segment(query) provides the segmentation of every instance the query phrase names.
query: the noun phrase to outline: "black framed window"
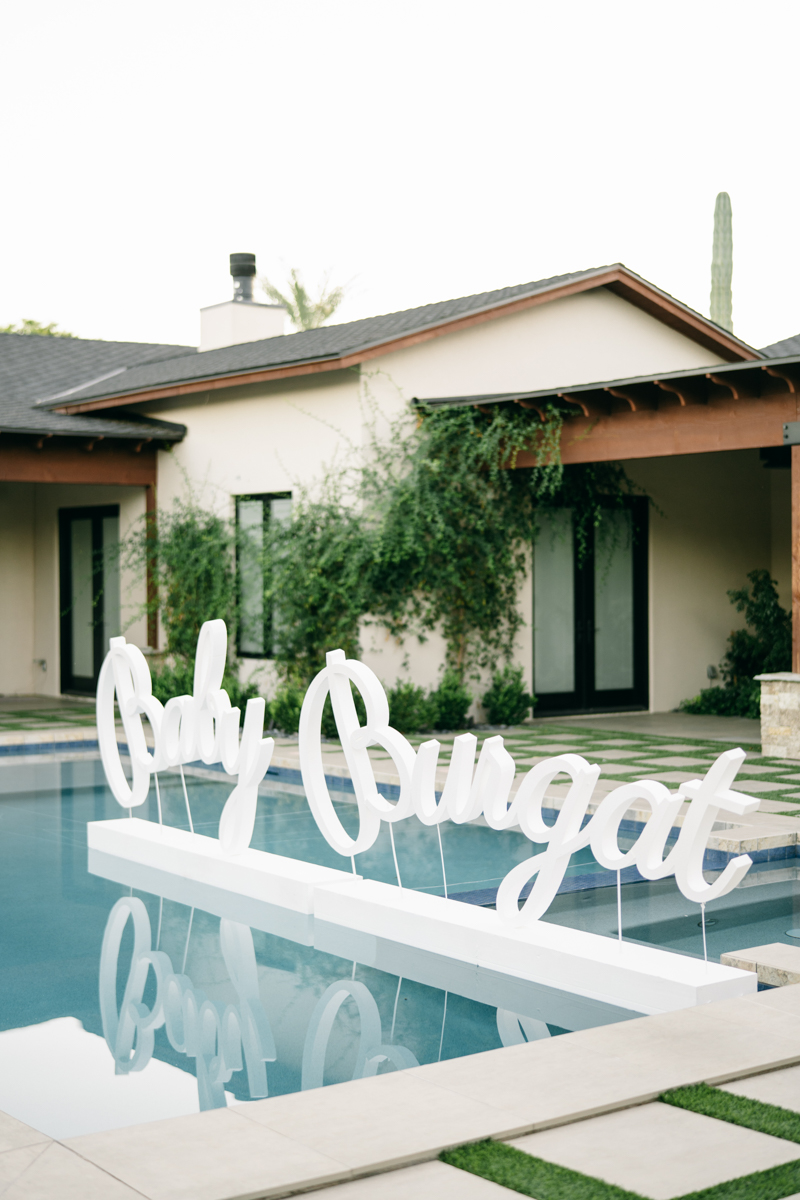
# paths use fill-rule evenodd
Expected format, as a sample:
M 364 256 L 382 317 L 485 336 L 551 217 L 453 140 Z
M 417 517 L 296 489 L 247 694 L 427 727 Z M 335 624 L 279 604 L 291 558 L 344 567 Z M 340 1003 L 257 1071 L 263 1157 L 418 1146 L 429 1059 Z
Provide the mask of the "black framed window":
M 109 637 L 120 635 L 119 524 L 119 505 L 59 509 L 61 689 L 66 692 L 93 693 L 108 646 Z
M 598 526 L 591 530 L 585 555 L 579 556 L 571 509 L 542 511 L 533 555 L 534 631 L 534 691 L 537 698 L 536 715 L 646 708 L 648 703 L 648 512 L 645 498 L 629 498 L 623 506 L 605 509 Z
M 237 576 L 239 604 L 238 652 L 241 657 L 272 657 L 274 622 L 272 610 L 265 600 L 265 569 L 264 556 L 266 531 L 272 521 L 289 521 L 291 513 L 291 492 L 280 492 L 236 497 L 237 547 Z

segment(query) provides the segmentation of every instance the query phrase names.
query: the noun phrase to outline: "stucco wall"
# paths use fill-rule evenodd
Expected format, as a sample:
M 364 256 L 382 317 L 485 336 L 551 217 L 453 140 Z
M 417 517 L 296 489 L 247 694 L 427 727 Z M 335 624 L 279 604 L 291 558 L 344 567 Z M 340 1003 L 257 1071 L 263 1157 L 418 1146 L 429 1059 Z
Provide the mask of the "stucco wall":
M 727 598 L 727 590 L 745 585 L 747 572 L 759 567 L 773 570 L 785 584 L 789 545 L 784 501 L 789 504 L 784 482 L 774 477 L 789 473 L 763 469 L 757 450 L 633 461 L 625 464 L 630 475 L 648 491 L 664 515 L 651 510 L 649 550 L 650 682 L 651 710 L 668 711 L 709 684 L 705 668 L 722 660 L 730 631 L 744 624 Z
M 158 453 L 158 504 L 167 509 L 176 496 L 185 495 L 189 486 L 204 506 L 223 513 L 232 513 L 231 497 L 245 494 L 288 491 L 311 485 L 322 476 L 326 463 L 344 466 L 363 437 L 358 371 L 340 371 L 299 379 L 212 392 L 191 397 L 190 402 L 150 408 L 149 414 L 186 424 L 187 436 L 173 451 Z
M 33 691 L 34 671 L 34 624 L 33 620 L 35 585 L 33 542 L 34 516 L 34 485 L 0 482 L 0 615 L 0 694 L 29 694 Z
M 205 394 L 190 400 L 148 410 L 153 415 L 187 424 L 187 437 L 172 451 L 158 453 L 158 507 L 168 511 L 175 499 L 192 492 L 201 505 L 233 520 L 235 512 L 235 496 L 312 489 L 321 480 L 328 466 L 344 469 L 363 444 L 364 426 L 358 371 L 347 370 L 266 385 L 256 385 Z M 277 677 L 269 659 L 245 658 L 240 663 L 240 678 L 253 681 L 266 696 L 274 695 Z
M 638 375 L 644 373 L 687 369 L 721 363 L 722 359 L 605 289 L 596 289 L 453 333 L 369 361 L 364 369 L 380 372 L 394 382 L 407 399 L 524 390 L 531 391 Z M 391 395 L 391 388 L 380 388 L 380 395 Z

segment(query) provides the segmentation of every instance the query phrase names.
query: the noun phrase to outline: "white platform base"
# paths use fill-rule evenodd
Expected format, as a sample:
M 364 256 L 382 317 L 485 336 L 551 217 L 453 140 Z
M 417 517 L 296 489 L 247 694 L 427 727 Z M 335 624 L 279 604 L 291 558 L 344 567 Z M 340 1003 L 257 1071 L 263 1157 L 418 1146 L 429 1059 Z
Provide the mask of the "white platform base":
M 88 863 L 90 874 L 230 920 L 345 960 L 348 974 L 353 962 L 498 1008 L 573 1030 L 620 1021 L 631 1015 L 629 1011 L 546 986 L 506 972 L 495 971 L 327 922 L 286 909 L 95 850 L 89 850 Z
M 357 878 L 350 873 L 252 849 L 232 858 L 223 857 L 218 840 L 173 827 L 135 818 L 121 819 L 89 823 L 87 829 L 89 851 L 99 851 L 146 866 L 156 868 L 198 883 L 206 884 L 300 913 L 313 914 L 314 894 L 318 886 Z
M 313 915 L 293 910 L 214 885 L 183 877 L 173 872 L 149 866 L 98 850 L 88 849 L 88 867 L 89 873 L 121 884 L 125 887 L 178 903 L 309 947 L 314 945 L 315 927 Z
M 316 888 L 314 904 L 315 919 L 384 938 L 648 1015 L 757 992 L 757 979 L 752 973 L 695 959 L 654 947 L 646 947 L 542 921 L 520 929 L 503 924 L 495 911 L 370 880 L 351 880 Z
M 656 948 L 625 942 L 542 921 L 521 929 L 505 926 L 495 911 L 362 878 L 345 872 L 251 849 L 231 860 L 222 856 L 217 840 L 132 817 L 88 824 L 89 855 L 106 854 L 187 881 L 291 912 L 314 915 L 315 921 L 327 926 L 329 940 L 334 928 L 389 941 L 438 956 L 644 1014 L 669 1011 L 757 992 L 756 974 Z

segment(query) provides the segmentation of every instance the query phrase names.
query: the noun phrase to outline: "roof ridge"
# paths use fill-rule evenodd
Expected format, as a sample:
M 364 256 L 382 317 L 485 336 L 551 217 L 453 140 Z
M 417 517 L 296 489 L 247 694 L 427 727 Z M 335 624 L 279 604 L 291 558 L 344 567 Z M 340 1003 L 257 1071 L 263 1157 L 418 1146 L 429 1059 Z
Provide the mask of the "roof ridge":
M 149 398 L 180 385 L 181 391 L 226 387 L 226 380 L 272 377 L 276 371 L 305 373 L 350 366 L 383 352 L 381 347 L 405 345 L 478 322 L 562 295 L 605 287 L 708 348 L 722 350 L 722 358 L 758 358 L 758 351 L 619 262 L 479 292 L 308 330 L 220 347 L 200 353 L 180 347 L 155 347 L 151 361 L 122 361 L 111 386 L 96 378 L 69 389 L 69 399 L 44 382 L 34 406 L 70 409 L 85 405 L 103 408 Z

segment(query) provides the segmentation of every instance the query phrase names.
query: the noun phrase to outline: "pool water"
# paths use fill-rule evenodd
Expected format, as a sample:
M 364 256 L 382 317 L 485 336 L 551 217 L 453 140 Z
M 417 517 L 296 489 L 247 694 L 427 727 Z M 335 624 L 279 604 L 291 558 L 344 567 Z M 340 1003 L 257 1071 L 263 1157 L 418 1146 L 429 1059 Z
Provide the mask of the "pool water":
M 636 1013 L 377 939 L 366 945 L 361 936 L 227 893 L 200 895 L 185 880 L 97 854 L 87 863 L 86 823 L 121 816 L 95 756 L 0 762 L 0 1109 L 52 1136 L 65 1137 L 276 1095 L 633 1018 Z M 752 884 L 709 906 L 709 954 L 787 938 L 784 931 L 798 924 L 796 867 L 751 871 Z M 520 833 L 497 833 L 481 825 L 445 826 L 441 835 L 449 892 L 464 893 L 495 885 L 514 864 L 531 854 L 531 845 Z M 623 886 L 624 936 L 691 954 L 702 953 L 699 913 L 669 882 Z M 253 846 L 339 868 L 344 863 L 321 837 L 298 788 L 261 796 Z M 404 886 L 444 891 L 437 833 L 411 819 L 395 827 L 398 866 Z M 546 919 L 616 937 L 616 888 L 586 888 L 557 897 Z M 194 830 L 214 835 L 230 783 L 186 775 Z M 374 848 L 359 858 L 359 873 L 391 883 L 397 879 L 386 826 Z M 160 779 L 164 820 L 189 828 L 181 778 L 164 774 Z M 569 867 L 574 876 L 608 878 L 585 850 Z M 336 805 L 345 826 L 357 821 L 356 806 L 344 799 Z M 157 821 L 154 792 L 137 815 Z

